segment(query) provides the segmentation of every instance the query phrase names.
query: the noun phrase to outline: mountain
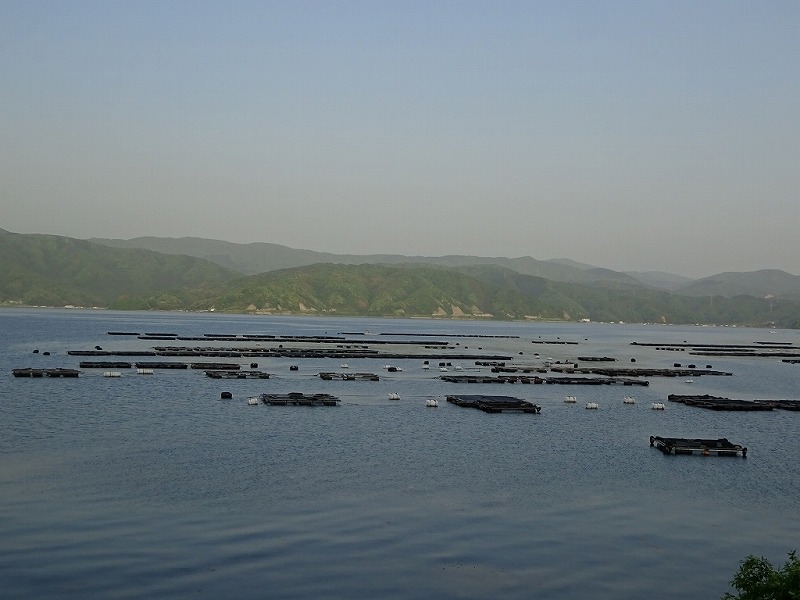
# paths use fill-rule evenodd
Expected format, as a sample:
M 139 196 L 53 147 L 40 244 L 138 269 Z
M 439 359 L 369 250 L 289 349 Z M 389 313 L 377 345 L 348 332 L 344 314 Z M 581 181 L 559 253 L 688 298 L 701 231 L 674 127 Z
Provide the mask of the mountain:
M 162 253 L 199 257 L 245 275 L 252 275 L 272 271 L 321 263 L 342 264 L 376 264 L 397 265 L 418 264 L 437 265 L 455 268 L 479 265 L 499 266 L 523 274 L 565 283 L 620 284 L 652 288 L 689 296 L 726 296 L 750 295 L 761 298 L 769 294 L 775 295 L 799 294 L 798 276 L 775 270 L 744 273 L 724 273 L 696 281 L 682 276 L 658 271 L 632 272 L 625 273 L 577 262 L 566 258 L 543 260 L 526 257 L 509 258 L 454 255 L 433 257 L 386 254 L 370 255 L 335 254 L 297 249 L 270 243 L 254 243 L 240 244 L 194 237 L 174 238 L 140 237 L 128 240 L 94 238 L 89 241 L 117 248 L 142 248 Z
M 116 248 L 96 243 L 57 236 L 0 232 L 0 304 L 105 306 L 123 309 L 205 310 L 266 313 L 519 319 L 547 319 L 675 323 L 702 323 L 800 327 L 800 295 L 796 294 L 798 277 L 779 271 L 725 274 L 705 279 L 706 288 L 693 295 L 673 293 L 641 285 L 631 276 L 616 277 L 615 273 L 587 265 L 581 268 L 530 259 L 489 259 L 477 257 L 438 257 L 449 266 L 416 262 L 413 257 L 400 264 L 341 264 L 321 263 L 245 276 L 204 259 L 135 248 Z M 518 269 L 536 270 L 543 263 L 555 268 L 574 269 L 589 275 L 583 282 L 565 282 L 525 273 Z M 727 297 L 721 293 L 725 284 L 736 290 L 748 287 L 758 294 Z
M 522 318 L 533 315 L 545 318 L 562 318 L 560 310 L 520 291 L 481 281 L 453 270 L 437 266 L 409 265 L 402 266 L 319 264 L 310 266 L 271 272 L 233 280 L 223 285 L 219 294 L 206 300 L 199 308 L 238 312 L 279 312 L 383 316 L 413 316 Z
M 785 301 L 775 308 L 755 297 L 718 298 L 713 303 L 702 297 L 679 296 L 658 290 L 624 284 L 583 284 L 556 282 L 491 265 L 479 265 L 451 268 L 429 265 L 357 265 L 319 264 L 235 279 L 224 284 L 218 293 L 192 306 L 193 309 L 235 312 L 376 316 L 459 317 L 513 319 L 581 320 L 668 323 L 704 323 L 794 327 L 800 326 L 800 302 Z
M 30 234 L 17 234 L 0 229 L 0 302 L 18 302 L 29 305 L 63 306 L 69 304 L 85 306 L 109 306 L 117 303 L 120 308 L 125 307 L 125 296 L 138 295 L 143 299 L 136 307 L 143 308 L 181 308 L 190 299 L 236 276 L 234 272 L 207 261 L 192 257 L 167 255 L 140 249 L 119 249 L 61 236 Z
M 795 297 L 800 296 L 800 277 L 778 270 L 759 270 L 750 272 L 728 272 L 715 275 L 694 281 L 675 289 L 675 293 L 690 296 L 716 296 L 731 297 L 745 295 L 761 298 L 769 296 L 780 297 Z
M 128 240 L 94 238 L 89 241 L 119 248 L 142 248 L 164 253 L 199 257 L 248 275 L 321 263 L 344 264 L 425 264 L 455 267 L 484 264 L 504 267 L 525 274 L 565 282 L 594 282 L 609 281 L 633 284 L 638 284 L 636 279 L 626 274 L 565 260 L 542 261 L 527 257 L 512 258 L 453 255 L 434 257 L 385 254 L 371 255 L 342 255 L 295 249 L 272 243 L 254 243 L 240 244 L 192 237 L 170 238 L 141 237 Z
M 596 305 L 595 314 L 614 321 L 636 315 L 636 320 L 658 321 L 666 312 L 664 305 L 669 303 L 668 294 L 662 294 L 661 305 L 634 313 L 630 311 L 631 303 L 622 300 L 633 288 L 624 284 L 601 286 L 602 292 L 598 292 L 595 285 L 555 282 L 494 265 L 475 265 L 452 268 L 407 263 L 400 265 L 357 265 L 321 264 L 277 271 L 236 279 L 226 283 L 219 294 L 193 307 L 198 309 L 238 312 L 324 314 L 375 316 L 471 317 L 513 319 L 577 320 L 593 317 L 585 305 Z
M 640 272 L 626 272 L 626 274 L 632 277 L 642 284 L 647 287 L 669 291 L 674 291 L 694 281 L 690 278 L 671 273 L 656 271 L 648 271 Z
M 295 249 L 273 243 L 247 243 L 243 244 L 195 237 L 169 238 L 149 237 L 140 237 L 128 240 L 93 238 L 88 241 L 116 248 L 134 248 L 145 249 L 165 254 L 191 256 L 204 259 L 245 275 L 252 275 L 281 269 L 297 267 L 320 263 L 344 262 L 336 260 L 337 255 L 327 253 Z

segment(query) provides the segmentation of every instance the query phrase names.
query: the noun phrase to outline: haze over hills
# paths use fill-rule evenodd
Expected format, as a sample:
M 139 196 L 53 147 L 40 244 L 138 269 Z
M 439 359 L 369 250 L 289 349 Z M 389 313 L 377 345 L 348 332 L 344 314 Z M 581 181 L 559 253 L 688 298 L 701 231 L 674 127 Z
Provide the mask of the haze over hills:
M 691 278 L 680 275 L 658 271 L 644 271 L 630 272 L 625 272 L 646 286 L 669 291 L 677 290 L 693 281 Z
M 50 235 L 13 233 L 0 229 L 0 301 L 6 302 L 13 301 L 28 305 L 62 306 L 69 304 L 85 306 L 107 306 L 128 296 L 165 296 L 174 296 L 170 303 L 155 303 L 152 308 L 179 308 L 194 294 L 214 288 L 239 274 L 208 261 L 189 256 L 169 255 L 138 248 L 124 249 L 112 248 L 77 239 Z
M 343 255 L 295 249 L 276 244 L 266 243 L 237 244 L 223 241 L 189 237 L 172 238 L 141 237 L 128 240 L 93 238 L 90 241 L 114 247 L 141 248 L 171 254 L 180 254 L 202 258 L 247 275 L 257 274 L 280 269 L 311 265 L 318 263 L 357 264 L 406 264 L 417 263 L 455 267 L 483 264 L 497 265 L 525 274 L 562 282 L 594 282 L 611 281 L 636 285 L 643 285 L 640 281 L 628 274 L 574 262 L 567 259 L 537 260 L 531 257 L 508 258 L 455 255 L 434 257 L 393 255 Z
M 205 310 L 278 314 L 316 314 L 469 318 L 588 320 L 639 322 L 800 326 L 800 278 L 778 271 L 724 274 L 684 285 L 691 293 L 670 292 L 645 286 L 630 275 L 563 260 L 539 262 L 529 257 L 514 259 L 460 256 L 434 257 L 369 256 L 364 257 L 328 255 L 268 244 L 240 245 L 212 240 L 183 240 L 177 245 L 214 255 L 218 261 L 139 248 L 121 247 L 51 235 L 16 234 L 0 230 L 0 303 L 51 306 L 78 305 L 126 309 Z M 258 264 L 270 264 L 275 269 L 249 276 L 218 263 L 239 264 L 248 256 L 251 271 Z M 330 262 L 282 268 L 281 264 L 329 257 Z M 147 238 L 150 244 L 175 250 L 174 240 Z M 542 277 L 525 271 L 552 273 L 563 280 Z M 260 256 L 270 248 L 277 252 L 265 259 Z M 744 288 L 753 292 L 744 296 L 738 292 Z
M 758 297 L 772 296 L 780 298 L 800 296 L 800 277 L 776 269 L 766 269 L 746 273 L 730 272 L 722 273 L 686 283 L 675 290 L 679 294 L 691 296 L 718 296 L 731 297 L 741 295 L 746 295 Z
M 348 264 L 422 264 L 458 267 L 481 265 L 494 265 L 524 274 L 564 283 L 614 283 L 648 287 L 693 296 L 723 296 L 750 295 L 755 296 L 800 294 L 800 277 L 776 270 L 765 270 L 746 273 L 725 273 L 697 280 L 675 274 L 658 271 L 632 272 L 625 273 L 574 261 L 566 258 L 539 260 L 529 257 L 508 258 L 455 255 L 433 257 L 394 255 L 342 255 L 292 248 L 272 243 L 252 243 L 240 244 L 218 240 L 190 237 L 174 238 L 140 237 L 127 240 L 94 238 L 90 241 L 113 247 L 141 248 L 169 254 L 187 255 L 205 259 L 224 267 L 248 275 L 321 263 Z

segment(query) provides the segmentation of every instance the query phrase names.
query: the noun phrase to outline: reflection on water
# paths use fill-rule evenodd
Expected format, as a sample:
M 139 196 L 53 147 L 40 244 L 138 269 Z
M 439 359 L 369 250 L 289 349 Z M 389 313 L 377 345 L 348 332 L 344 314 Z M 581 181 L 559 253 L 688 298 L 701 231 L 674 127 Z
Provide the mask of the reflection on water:
M 153 342 L 108 337 L 107 330 L 169 330 L 191 335 L 213 332 L 334 335 L 341 331 L 397 331 L 520 336 L 516 338 L 459 338 L 459 351 L 501 352 L 521 362 L 594 354 L 619 357 L 621 365 L 636 355 L 638 366 L 670 367 L 677 356 L 648 348 L 630 348 L 630 341 L 750 343 L 767 332 L 757 330 L 588 325 L 277 318 L 214 315 L 0 310 L 2 386 L 0 457 L 0 580 L 10 597 L 129 597 L 432 598 L 615 598 L 720 597 L 745 554 L 763 554 L 780 564 L 800 538 L 800 483 L 794 446 L 799 413 L 722 413 L 669 404 L 664 412 L 649 410 L 650 403 L 686 389 L 683 380 L 653 380 L 651 387 L 634 389 L 637 405 L 622 404 L 632 388 L 505 385 L 478 388 L 478 392 L 515 395 L 543 406 L 541 415 L 490 415 L 441 402 L 438 409 L 425 409 L 425 398 L 454 392 L 477 393 L 474 386 L 441 382 L 417 360 L 396 361 L 404 370 L 390 376 L 381 370 L 385 361 L 349 360 L 351 370 L 381 372 L 381 382 L 321 382 L 314 374 L 339 368 L 339 361 L 308 359 L 291 373 L 286 359 L 258 360 L 270 380 L 216 381 L 190 371 L 108 379 L 87 370 L 78 380 L 12 379 L 10 369 L 27 366 L 78 366 L 69 349 L 146 347 Z M 716 368 L 736 373 L 728 378 L 696 378 L 691 392 L 791 399 L 800 368 L 772 360 L 710 359 Z M 748 459 L 665 456 L 648 445 L 649 435 L 725 437 L 749 447 Z M 343 398 L 339 408 L 249 407 L 245 398 L 263 392 L 330 392 Z M 580 341 L 580 346 L 545 346 L 530 341 L 559 338 Z M 218 401 L 222 389 L 234 391 L 234 401 Z M 583 409 L 588 398 L 601 404 L 597 412 Z M 31 354 L 34 347 L 52 350 L 50 358 Z M 797 342 L 797 332 L 781 332 L 782 341 Z M 564 404 L 565 394 L 578 395 L 577 405 Z M 400 393 L 401 401 L 387 401 L 390 392 Z

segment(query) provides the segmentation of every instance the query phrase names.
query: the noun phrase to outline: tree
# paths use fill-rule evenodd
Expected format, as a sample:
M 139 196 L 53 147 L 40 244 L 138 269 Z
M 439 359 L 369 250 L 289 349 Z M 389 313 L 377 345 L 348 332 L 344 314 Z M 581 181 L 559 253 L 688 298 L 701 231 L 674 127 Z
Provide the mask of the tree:
M 776 570 L 766 558 L 749 555 L 741 564 L 739 570 L 732 580 L 730 585 L 740 593 L 733 595 L 726 592 L 721 600 L 800 600 L 800 562 L 795 551 L 790 551 L 788 560 L 781 569 Z

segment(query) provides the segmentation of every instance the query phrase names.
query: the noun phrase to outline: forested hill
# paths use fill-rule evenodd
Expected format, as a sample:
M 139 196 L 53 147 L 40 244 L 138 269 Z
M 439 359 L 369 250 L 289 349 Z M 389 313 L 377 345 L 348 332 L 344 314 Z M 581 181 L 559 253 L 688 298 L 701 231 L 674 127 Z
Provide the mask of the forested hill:
M 362 264 L 421 264 L 457 267 L 476 265 L 492 265 L 507 268 L 525 274 L 563 282 L 586 283 L 605 281 L 634 284 L 642 284 L 629 274 L 564 260 L 538 260 L 531 257 L 505 258 L 462 255 L 430 256 L 410 256 L 391 254 L 358 255 L 325 253 L 293 248 L 271 243 L 251 243 L 241 244 L 193 237 L 173 238 L 141 237 L 128 240 L 96 238 L 91 241 L 115 247 L 142 248 L 170 254 L 178 254 L 201 257 L 246 275 L 260 274 L 271 271 L 322 263 L 355 265 Z
M 452 267 L 417 263 L 348 265 L 324 263 L 245 276 L 204 259 L 131 248 L 114 248 L 86 241 L 50 235 L 16 234 L 0 230 L 0 303 L 7 305 L 94 306 L 124 309 L 207 310 L 256 313 L 513 319 L 580 320 L 670 323 L 697 323 L 800 327 L 800 303 L 793 296 L 690 296 L 658 290 L 615 278 L 585 283 L 558 282 L 494 264 L 466 264 Z
M 219 294 L 208 298 L 193 308 L 234 312 L 348 315 L 365 316 L 406 316 L 470 318 L 616 321 L 666 323 L 705 323 L 795 327 L 800 326 L 800 304 L 791 301 L 772 306 L 760 298 L 748 297 L 709 299 L 673 295 L 666 292 L 621 284 L 592 285 L 555 282 L 488 265 L 452 269 L 432 266 L 340 265 L 320 264 L 274 272 L 233 280 L 223 285 Z
M 153 301 L 151 308 L 183 308 L 190 302 L 238 274 L 208 261 L 186 256 L 167 255 L 140 249 L 119 249 L 66 237 L 34 234 L 18 234 L 0 230 L 0 302 L 17 302 L 27 305 L 62 306 L 66 305 L 95 306 L 108 306 L 124 301 L 126 297 L 147 297 Z

